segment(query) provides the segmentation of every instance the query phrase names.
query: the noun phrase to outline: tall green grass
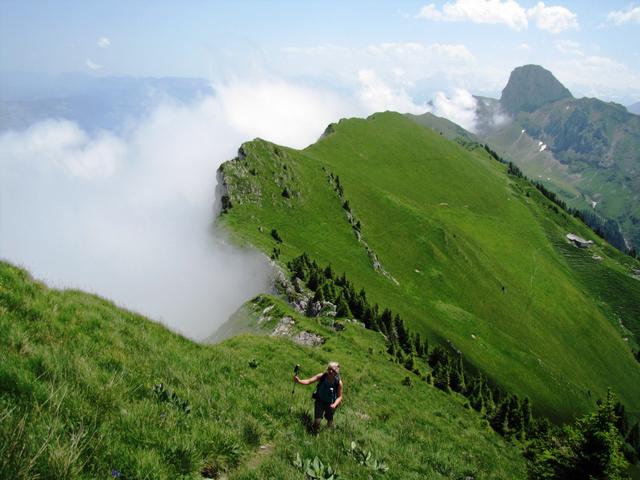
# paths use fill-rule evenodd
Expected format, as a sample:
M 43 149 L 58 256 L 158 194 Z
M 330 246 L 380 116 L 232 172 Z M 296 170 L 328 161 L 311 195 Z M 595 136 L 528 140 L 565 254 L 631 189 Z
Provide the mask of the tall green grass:
M 251 312 L 272 304 L 274 318 L 288 314 L 296 320 L 296 327 L 319 333 L 327 339 L 321 348 L 301 347 L 288 340 L 262 335 L 241 335 L 216 346 L 198 345 L 132 312 L 125 311 L 100 298 L 80 292 L 52 290 L 32 280 L 25 271 L 0 262 L 0 478 L 105 478 L 156 479 L 160 478 L 303 479 L 304 475 L 293 463 L 298 455 L 302 460 L 317 457 L 347 479 L 370 478 L 409 479 L 436 478 L 525 478 L 525 466 L 517 448 L 503 441 L 460 397 L 445 394 L 416 378 L 410 387 L 402 384 L 407 372 L 387 359 L 382 336 L 352 324 L 337 333 L 325 321 L 301 318 L 280 300 L 265 296 L 245 308 Z M 346 399 L 336 415 L 336 430 L 322 430 L 318 436 L 310 435 L 311 390 L 298 386 L 292 395 L 292 366 L 301 363 L 304 377 L 321 371 L 329 359 L 341 362 Z M 354 456 L 350 448 L 352 440 L 390 468 L 387 473 L 373 471 Z

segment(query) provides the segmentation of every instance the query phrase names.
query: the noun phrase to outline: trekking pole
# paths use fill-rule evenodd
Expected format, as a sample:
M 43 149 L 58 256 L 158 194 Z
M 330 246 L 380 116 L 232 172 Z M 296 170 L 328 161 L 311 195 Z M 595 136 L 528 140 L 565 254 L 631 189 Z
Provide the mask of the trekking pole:
M 293 401 L 296 383 L 294 379 L 294 382 L 292 390 L 292 397 L 291 399 L 292 401 L 290 405 L 289 412 L 291 412 L 293 407 Z M 299 373 L 300 369 L 300 365 L 299 364 L 296 364 L 295 368 L 294 366 L 294 376 L 297 376 Z

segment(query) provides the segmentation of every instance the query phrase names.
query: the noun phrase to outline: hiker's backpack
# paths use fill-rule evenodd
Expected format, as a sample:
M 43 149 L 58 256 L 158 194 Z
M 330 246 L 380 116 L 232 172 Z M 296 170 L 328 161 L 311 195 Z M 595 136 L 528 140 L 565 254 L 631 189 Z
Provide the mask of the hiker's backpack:
M 340 380 L 340 376 L 338 373 L 336 376 L 333 385 L 329 385 L 327 379 L 327 375 L 328 374 L 324 373 L 319 381 L 317 386 L 315 390 L 312 394 L 312 399 L 316 400 L 320 400 L 327 403 L 332 403 L 336 401 Z M 325 400 L 321 395 L 321 390 L 327 389 L 327 395 L 331 400 Z

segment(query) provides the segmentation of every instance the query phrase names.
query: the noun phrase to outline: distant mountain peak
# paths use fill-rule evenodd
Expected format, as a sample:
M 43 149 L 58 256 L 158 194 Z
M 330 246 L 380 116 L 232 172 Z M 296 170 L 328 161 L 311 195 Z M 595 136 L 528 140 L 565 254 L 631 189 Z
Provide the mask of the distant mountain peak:
M 512 71 L 509 80 L 502 92 L 500 101 L 503 109 L 510 113 L 516 113 L 522 111 L 531 112 L 544 105 L 565 98 L 573 98 L 569 90 L 558 81 L 551 72 L 538 65 L 526 65 L 517 68 Z

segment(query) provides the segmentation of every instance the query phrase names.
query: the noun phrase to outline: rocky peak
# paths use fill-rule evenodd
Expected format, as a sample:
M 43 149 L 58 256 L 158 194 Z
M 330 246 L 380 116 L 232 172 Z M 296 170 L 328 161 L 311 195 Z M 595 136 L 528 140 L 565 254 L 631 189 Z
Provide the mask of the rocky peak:
M 544 105 L 565 98 L 573 98 L 569 90 L 565 87 L 555 78 L 551 72 L 538 65 L 526 65 L 517 68 L 512 71 L 508 82 L 502 92 L 500 103 L 502 107 L 506 112 L 515 113 L 522 111 L 527 112 L 531 112 Z

